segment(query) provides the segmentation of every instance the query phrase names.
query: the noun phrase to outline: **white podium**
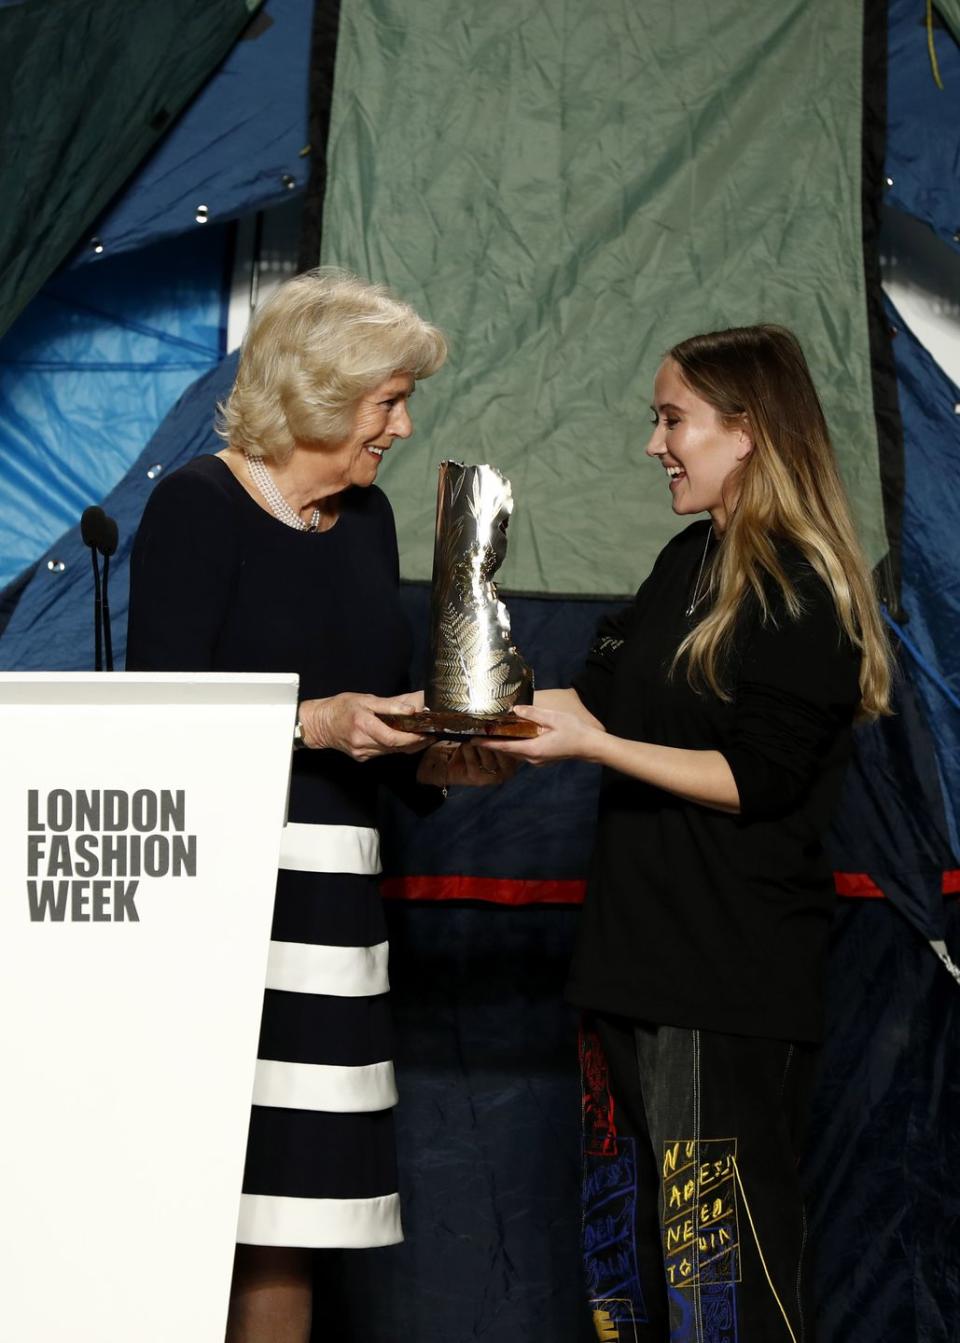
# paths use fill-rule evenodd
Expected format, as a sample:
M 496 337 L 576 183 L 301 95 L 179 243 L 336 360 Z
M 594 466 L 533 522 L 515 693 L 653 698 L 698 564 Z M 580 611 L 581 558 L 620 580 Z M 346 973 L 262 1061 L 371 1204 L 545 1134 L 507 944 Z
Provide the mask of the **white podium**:
M 3 1286 L 0 1343 L 221 1343 L 224 1331 L 297 693 L 296 676 L 1 673 L 0 683 L 0 1019 L 4 1084 L 0 1116 L 0 1258 Z

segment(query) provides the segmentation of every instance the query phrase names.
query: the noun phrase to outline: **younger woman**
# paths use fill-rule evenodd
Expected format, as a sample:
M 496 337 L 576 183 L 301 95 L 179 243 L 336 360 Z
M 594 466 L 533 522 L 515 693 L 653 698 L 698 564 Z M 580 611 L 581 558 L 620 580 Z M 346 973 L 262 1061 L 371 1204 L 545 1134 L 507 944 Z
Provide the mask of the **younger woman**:
M 567 996 L 586 1013 L 581 1049 L 584 1080 L 584 1236 L 588 1280 L 599 1338 L 708 1343 L 811 1343 L 814 1331 L 806 1268 L 807 1230 L 796 1166 L 822 1026 L 821 979 L 833 900 L 832 878 L 821 843 L 838 797 L 854 719 L 888 712 L 889 657 L 868 568 L 856 538 L 823 415 L 801 347 L 790 332 L 772 325 L 695 336 L 672 348 L 656 375 L 649 456 L 662 465 L 676 514 L 708 513 L 668 543 L 630 606 L 603 624 L 584 669 L 570 689 L 542 692 L 523 714 L 542 727 L 533 741 L 489 742 L 490 748 L 539 765 L 573 757 L 604 765 L 597 839 Z

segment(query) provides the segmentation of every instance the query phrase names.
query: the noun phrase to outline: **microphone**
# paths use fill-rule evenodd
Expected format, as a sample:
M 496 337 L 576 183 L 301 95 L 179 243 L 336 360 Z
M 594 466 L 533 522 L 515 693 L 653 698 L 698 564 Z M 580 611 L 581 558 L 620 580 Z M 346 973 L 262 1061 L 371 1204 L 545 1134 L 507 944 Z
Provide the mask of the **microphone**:
M 111 630 L 108 591 L 109 559 L 117 550 L 119 535 L 118 528 L 115 520 L 107 516 L 100 506 L 91 506 L 83 511 L 80 524 L 82 541 L 90 548 L 94 576 L 95 604 L 95 671 L 102 671 L 103 657 L 103 647 L 105 642 L 107 670 L 113 671 L 112 634 Z M 97 557 L 98 553 L 104 556 L 103 579 L 102 588 Z
M 105 558 L 109 559 L 117 550 L 119 537 L 117 521 L 104 513 L 103 518 L 104 524 L 102 538 L 98 547 Z
M 94 548 L 103 555 L 114 553 L 118 537 L 118 530 L 115 521 L 107 516 L 101 506 L 91 506 L 83 511 L 80 522 L 82 539 L 87 546 Z

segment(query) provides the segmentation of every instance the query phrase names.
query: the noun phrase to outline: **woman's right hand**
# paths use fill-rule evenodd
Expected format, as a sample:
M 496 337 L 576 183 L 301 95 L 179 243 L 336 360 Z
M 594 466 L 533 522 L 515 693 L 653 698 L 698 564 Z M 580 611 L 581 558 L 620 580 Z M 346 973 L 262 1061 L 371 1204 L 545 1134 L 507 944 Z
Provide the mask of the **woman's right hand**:
M 382 698 L 371 695 L 347 693 L 325 698 L 303 701 L 298 708 L 305 746 L 314 749 L 336 749 L 358 761 L 364 761 L 393 752 L 415 753 L 424 749 L 429 739 L 422 735 L 401 732 L 389 727 L 376 716 L 376 711 L 387 713 L 414 713 L 418 707 L 412 697 Z

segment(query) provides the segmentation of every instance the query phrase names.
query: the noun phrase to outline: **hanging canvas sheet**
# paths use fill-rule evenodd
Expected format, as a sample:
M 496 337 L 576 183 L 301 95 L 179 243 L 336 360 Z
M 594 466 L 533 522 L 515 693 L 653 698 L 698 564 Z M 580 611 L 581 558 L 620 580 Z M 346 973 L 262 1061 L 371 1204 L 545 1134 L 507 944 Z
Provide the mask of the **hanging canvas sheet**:
M 653 376 L 665 348 L 694 332 L 762 321 L 781 322 L 798 331 L 814 371 L 870 557 L 876 562 L 886 551 L 873 403 L 861 231 L 861 4 L 790 0 L 769 7 L 733 0 L 692 8 L 664 0 L 586 8 L 552 0 L 529 7 L 439 0 L 341 0 L 321 257 L 391 284 L 450 334 L 452 362 L 418 399 L 418 436 L 383 468 L 405 544 L 404 576 L 421 580 L 430 576 L 436 465 L 441 457 L 494 462 L 512 479 L 517 500 L 504 584 L 535 593 L 612 594 L 631 592 L 675 527 L 661 474 L 644 457 Z

